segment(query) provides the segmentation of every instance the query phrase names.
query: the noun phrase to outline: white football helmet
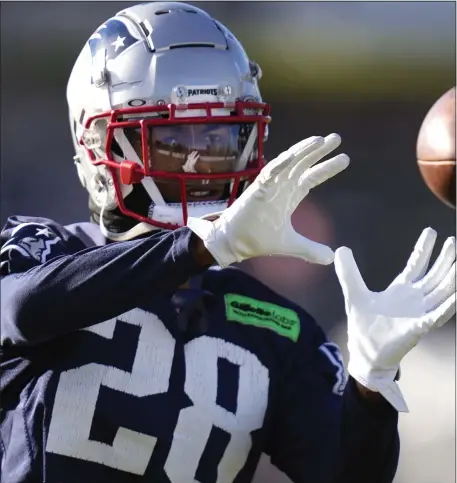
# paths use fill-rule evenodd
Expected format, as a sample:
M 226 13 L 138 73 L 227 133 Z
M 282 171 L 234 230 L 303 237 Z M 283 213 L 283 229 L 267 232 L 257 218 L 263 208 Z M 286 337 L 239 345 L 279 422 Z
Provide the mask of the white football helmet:
M 147 3 L 122 10 L 99 27 L 86 43 L 72 70 L 67 88 L 70 121 L 76 155 L 75 160 L 80 180 L 89 193 L 91 207 L 106 236 L 114 240 L 126 240 L 158 228 L 173 229 L 185 225 L 188 216 L 198 217 L 221 211 L 231 204 L 257 175 L 264 164 L 263 144 L 266 139 L 270 108 L 262 101 L 258 85 L 261 74 L 259 66 L 250 60 L 241 45 L 229 30 L 200 9 L 183 3 Z M 122 220 L 121 225 L 109 224 L 112 219 Z

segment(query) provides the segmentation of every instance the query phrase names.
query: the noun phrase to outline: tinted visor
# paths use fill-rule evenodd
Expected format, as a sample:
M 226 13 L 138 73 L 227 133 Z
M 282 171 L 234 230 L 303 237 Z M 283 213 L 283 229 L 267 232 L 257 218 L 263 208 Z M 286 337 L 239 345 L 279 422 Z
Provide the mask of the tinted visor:
M 256 144 L 252 145 L 248 153 L 243 153 L 254 124 L 195 124 L 191 125 L 148 126 L 149 134 L 148 159 L 143 161 L 143 154 L 140 129 L 125 129 L 126 136 L 149 171 L 163 171 L 173 173 L 218 174 L 231 173 L 246 169 L 247 163 L 252 157 Z
M 153 172 L 155 182 L 167 202 L 182 202 L 182 186 L 179 178 L 188 173 L 195 176 L 185 179 L 186 201 L 210 201 L 228 199 L 230 195 L 230 184 L 233 180 L 233 174 L 251 167 L 251 162 L 257 163 L 257 136 L 250 137 L 254 124 L 250 124 L 195 124 L 156 126 L 148 126 L 148 140 L 147 159 L 143 160 L 143 153 L 141 137 L 141 129 L 133 128 L 125 129 L 125 134 L 149 172 Z M 174 178 L 161 176 L 159 172 L 176 173 L 181 176 Z M 216 179 L 210 175 L 220 175 Z

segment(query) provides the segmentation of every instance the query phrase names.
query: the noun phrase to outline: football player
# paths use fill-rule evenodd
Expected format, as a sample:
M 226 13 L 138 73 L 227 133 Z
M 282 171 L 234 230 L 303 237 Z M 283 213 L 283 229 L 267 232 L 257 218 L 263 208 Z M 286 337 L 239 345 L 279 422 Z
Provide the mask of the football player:
M 454 313 L 455 288 L 450 275 L 455 256 L 455 241 L 449 238 L 431 272 L 425 273 L 436 236 L 431 228 L 424 231 L 404 271 L 384 293 L 372 293 L 366 288 L 348 248 L 333 251 L 294 232 L 290 216 L 311 189 L 348 167 L 349 159 L 344 153 L 318 163 L 340 145 L 339 135 L 304 139 L 264 167 L 263 147 L 268 134 L 269 106 L 262 101 L 258 86 L 261 72 L 229 30 L 198 8 L 180 3 L 151 3 L 124 9 L 99 27 L 85 45 L 70 75 L 67 94 L 76 165 L 80 180 L 89 193 L 91 222 L 63 226 L 46 218 L 10 217 L 2 233 L 1 270 L 2 409 L 0 422 L 1 482 L 94 483 L 172 482 L 229 483 L 251 481 L 263 452 L 296 483 L 387 483 L 393 480 L 398 458 L 397 412 L 407 409 L 395 380 L 402 358 L 432 326 L 444 324 Z M 347 382 L 339 350 L 306 312 L 231 265 L 264 254 L 294 256 L 312 263 L 331 264 L 334 259 L 346 302 L 350 356 Z

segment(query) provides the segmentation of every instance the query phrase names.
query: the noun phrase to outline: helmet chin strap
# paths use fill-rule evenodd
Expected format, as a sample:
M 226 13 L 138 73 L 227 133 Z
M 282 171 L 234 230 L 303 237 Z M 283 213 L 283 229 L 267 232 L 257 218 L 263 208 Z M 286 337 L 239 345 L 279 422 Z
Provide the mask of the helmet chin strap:
M 139 236 L 146 234 L 158 229 L 152 225 L 142 222 L 139 223 L 130 229 L 125 232 L 121 233 L 114 233 L 110 231 L 104 226 L 103 219 L 103 213 L 104 207 L 101 208 L 99 226 L 102 233 L 105 237 L 113 241 L 118 242 L 126 241 L 134 239 Z
M 107 239 L 117 242 L 127 241 L 146 234 L 161 229 L 148 223 L 140 222 L 127 231 L 120 233 L 111 232 L 104 224 L 104 213 L 108 205 L 108 191 L 103 183 L 99 181 L 100 194 L 103 198 L 102 204 L 99 217 L 99 226 L 102 233 Z M 151 204 L 149 212 L 150 217 L 162 222 L 183 225 L 183 216 L 181 203 L 172 203 L 174 204 L 158 205 Z M 219 201 L 188 203 L 188 215 L 193 217 L 202 218 L 210 218 L 215 215 L 218 215 L 227 208 L 227 201 Z
M 131 240 L 137 237 L 151 232 L 158 229 L 158 228 L 152 225 L 142 222 L 139 223 L 130 229 L 124 232 L 120 233 L 115 233 L 110 231 L 105 227 L 104 222 L 104 213 L 108 204 L 108 191 L 103 183 L 100 183 L 100 189 L 103 200 L 100 212 L 99 219 L 99 226 L 102 233 L 107 239 L 117 242 L 119 242 Z
M 149 218 L 165 223 L 170 223 L 180 225 L 184 225 L 182 203 L 168 203 L 164 205 L 151 204 L 148 214 Z M 227 200 L 216 200 L 214 201 L 187 202 L 188 217 L 201 218 L 223 211 L 227 208 Z

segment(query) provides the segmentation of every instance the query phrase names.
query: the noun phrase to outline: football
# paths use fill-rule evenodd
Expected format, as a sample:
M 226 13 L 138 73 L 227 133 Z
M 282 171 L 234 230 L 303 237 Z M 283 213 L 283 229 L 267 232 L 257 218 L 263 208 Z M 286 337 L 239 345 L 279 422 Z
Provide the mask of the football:
M 439 199 L 449 206 L 455 208 L 456 198 L 456 174 L 455 170 L 456 162 L 456 88 L 453 87 L 438 99 L 428 112 L 424 119 L 418 135 L 416 151 L 418 167 L 427 186 Z

